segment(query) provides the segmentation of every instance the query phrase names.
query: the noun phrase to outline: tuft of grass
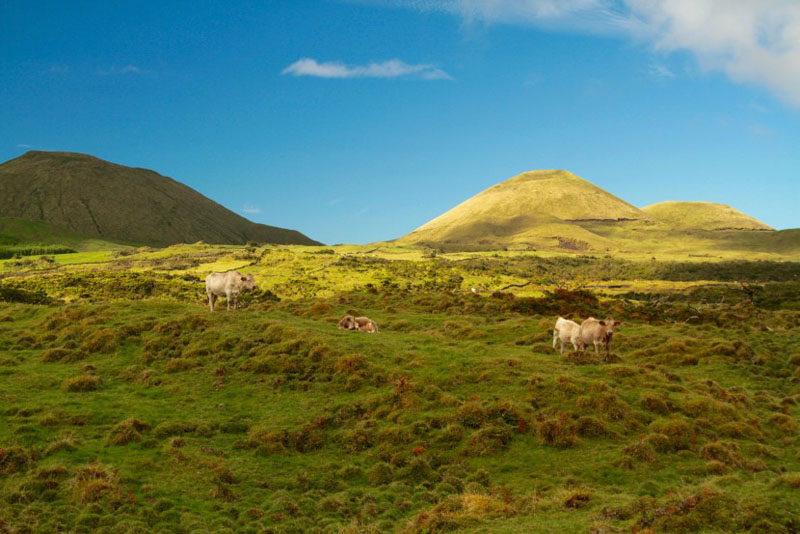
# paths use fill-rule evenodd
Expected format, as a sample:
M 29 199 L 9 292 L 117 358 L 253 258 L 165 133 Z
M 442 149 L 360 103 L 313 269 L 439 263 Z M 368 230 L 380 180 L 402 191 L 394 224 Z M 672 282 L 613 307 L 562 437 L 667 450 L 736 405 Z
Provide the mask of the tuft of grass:
M 133 441 L 139 441 L 142 439 L 141 432 L 149 428 L 149 424 L 137 419 L 131 418 L 120 422 L 113 427 L 108 435 L 106 440 L 109 445 L 125 445 Z
M 94 391 L 98 389 L 101 383 L 101 379 L 94 375 L 81 375 L 76 377 L 65 379 L 61 386 L 65 391 L 72 392 L 83 392 Z

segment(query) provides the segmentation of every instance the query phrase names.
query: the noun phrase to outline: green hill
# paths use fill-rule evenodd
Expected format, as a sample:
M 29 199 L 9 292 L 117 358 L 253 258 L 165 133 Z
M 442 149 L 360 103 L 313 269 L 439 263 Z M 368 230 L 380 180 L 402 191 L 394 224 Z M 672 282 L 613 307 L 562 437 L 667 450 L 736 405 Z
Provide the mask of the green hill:
M 797 232 L 789 230 L 778 232 L 765 224 L 726 205 L 707 202 L 664 202 L 639 209 L 583 179 L 566 171 L 543 170 L 523 173 L 479 193 L 396 241 L 400 245 L 436 247 L 447 251 L 470 250 L 498 250 L 503 248 L 621 254 L 636 257 L 666 256 L 673 258 L 703 255 L 709 257 L 754 259 L 753 253 L 761 259 L 786 259 L 800 255 L 800 237 Z
M 665 201 L 642 208 L 642 210 L 653 218 L 674 228 L 694 228 L 708 230 L 773 230 L 773 228 L 752 217 L 724 204 L 708 202 L 682 201 Z
M 52 266 L 46 273 L 24 262 L 5 262 L 0 289 L 0 533 L 122 533 L 429 534 L 796 533 L 800 524 L 800 327 L 800 264 L 785 262 L 631 262 L 602 257 L 552 257 L 524 253 L 441 255 L 434 259 L 387 259 L 400 255 L 367 247 L 331 247 L 316 255 L 306 247 L 242 247 L 185 244 L 157 251 L 141 250 L 99 262 Z M 623 323 L 615 329 L 609 358 L 553 349 L 553 325 L 558 315 L 572 319 L 612 316 Z M 203 275 L 223 267 L 255 274 L 258 290 L 244 294 L 240 310 L 210 312 L 204 303 Z M 337 329 L 344 314 L 367 315 L 381 326 L 378 335 Z M 581 285 L 599 293 L 564 288 Z M 739 232 L 768 237 L 772 232 Z
M 281 244 L 300 244 L 313 245 L 319 243 L 296 231 L 254 223 L 238 215 L 183 184 L 150 170 L 119 165 L 85 154 L 32 151 L 0 165 L 0 217 L 42 221 L 83 237 L 133 244 L 164 245 L 202 241 L 210 243 L 241 244 L 251 241 Z
M 523 173 L 481 192 L 417 229 L 398 241 L 408 243 L 436 243 L 479 244 L 526 244 L 538 246 L 562 245 L 592 248 L 607 248 L 612 245 L 604 238 L 580 226 L 579 223 L 594 221 L 621 223 L 633 221 L 648 221 L 649 216 L 630 204 L 571 173 L 561 170 L 543 170 Z
M 34 243 L 45 245 L 58 245 L 83 251 L 96 250 L 108 250 L 119 249 L 121 245 L 99 239 L 92 239 L 81 236 L 69 230 L 41 221 L 11 218 L 0 218 L 0 246 L 8 247 L 23 246 L 27 244 Z

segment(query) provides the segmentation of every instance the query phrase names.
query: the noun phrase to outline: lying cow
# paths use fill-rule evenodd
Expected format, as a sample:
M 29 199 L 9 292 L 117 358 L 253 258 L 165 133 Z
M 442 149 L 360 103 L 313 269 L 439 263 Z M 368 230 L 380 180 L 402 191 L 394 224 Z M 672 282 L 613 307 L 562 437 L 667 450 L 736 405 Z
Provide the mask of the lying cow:
M 378 327 L 376 322 L 366 317 L 355 317 L 351 315 L 347 315 L 341 319 L 338 325 L 338 328 L 344 330 L 356 330 L 371 333 L 378 333 Z
M 231 271 L 211 273 L 207 276 L 205 281 L 210 310 L 213 312 L 215 303 L 218 297 L 225 296 L 227 301 L 227 310 L 230 311 L 232 304 L 234 310 L 237 308 L 239 295 L 242 291 L 255 289 L 254 274 L 243 275 L 237 271 Z
M 623 324 L 620 322 L 615 322 L 613 318 L 607 318 L 601 321 L 591 317 L 581 323 L 578 342 L 579 346 L 579 350 L 584 351 L 587 345 L 594 345 L 595 350 L 595 354 L 599 359 L 599 347 L 604 346 L 606 350 L 606 361 L 610 356 L 610 345 L 613 335 L 613 327 Z
M 346 315 L 345 317 L 341 319 L 337 327 L 342 330 L 356 330 L 357 328 L 354 316 L 350 315 Z
M 567 342 L 571 342 L 575 351 L 577 351 L 579 347 L 579 338 L 581 327 L 580 325 L 573 321 L 559 317 L 555 324 L 553 332 L 553 349 L 556 349 L 557 342 L 560 341 L 560 353 L 563 354 L 564 344 Z
M 353 320 L 355 320 L 356 326 L 358 330 L 370 333 L 378 333 L 378 327 L 375 321 L 366 317 L 357 317 Z

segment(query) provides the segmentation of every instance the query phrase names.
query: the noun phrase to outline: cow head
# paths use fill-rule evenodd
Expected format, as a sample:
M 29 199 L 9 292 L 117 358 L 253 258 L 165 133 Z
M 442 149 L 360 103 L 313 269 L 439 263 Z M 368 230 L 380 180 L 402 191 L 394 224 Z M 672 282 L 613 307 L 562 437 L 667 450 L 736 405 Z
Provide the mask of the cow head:
M 251 290 L 255 288 L 254 276 L 253 274 L 249 274 L 245 276 L 241 276 L 240 282 L 243 289 Z
M 355 318 L 351 315 L 347 315 L 340 320 L 338 327 L 343 330 L 354 330 L 358 328 Z
M 617 322 L 612 318 L 608 317 L 604 320 L 598 322 L 606 329 L 606 336 L 609 341 L 612 337 L 614 332 L 614 327 L 622 324 L 622 322 Z

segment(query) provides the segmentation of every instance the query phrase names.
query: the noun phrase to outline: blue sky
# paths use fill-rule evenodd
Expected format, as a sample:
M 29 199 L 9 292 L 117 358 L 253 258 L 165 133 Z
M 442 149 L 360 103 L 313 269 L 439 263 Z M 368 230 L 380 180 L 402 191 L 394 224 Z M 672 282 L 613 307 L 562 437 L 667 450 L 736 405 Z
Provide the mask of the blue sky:
M 275 0 L 268 2 L 88 2 L 5 1 L 0 8 L 0 160 L 12 159 L 30 149 L 80 151 L 122 164 L 149 168 L 179 180 L 254 221 L 297 229 L 325 243 L 361 243 L 399 237 L 487 187 L 528 169 L 566 168 L 639 207 L 663 200 L 705 200 L 727 203 L 778 228 L 800 227 L 800 7 L 791 0 L 745 2 L 733 9 L 726 0 L 506 0 L 394 0 L 332 1 Z

